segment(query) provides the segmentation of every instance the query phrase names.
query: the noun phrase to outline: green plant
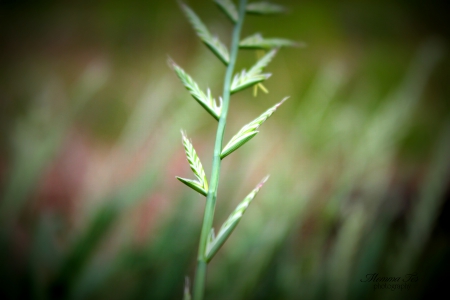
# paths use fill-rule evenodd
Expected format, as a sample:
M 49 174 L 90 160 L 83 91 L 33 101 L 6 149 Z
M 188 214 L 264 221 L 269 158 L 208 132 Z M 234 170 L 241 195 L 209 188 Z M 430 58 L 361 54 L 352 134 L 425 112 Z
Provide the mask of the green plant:
M 183 131 L 182 138 L 188 162 L 197 179 L 195 180 L 177 177 L 180 181 L 206 197 L 206 205 L 198 250 L 197 265 L 193 291 L 194 300 L 203 300 L 207 265 L 225 242 L 237 225 L 248 206 L 268 177 L 264 178 L 250 194 L 242 201 L 225 222 L 216 235 L 213 226 L 213 221 L 218 189 L 221 161 L 255 136 L 260 125 L 275 112 L 275 111 L 287 98 L 277 104 L 246 125 L 223 147 L 222 145 L 227 118 L 230 95 L 250 87 L 257 85 L 269 78 L 271 74 L 262 72 L 275 55 L 280 47 L 298 45 L 290 40 L 276 38 L 265 39 L 258 33 L 240 40 L 241 32 L 244 20 L 245 14 L 266 15 L 281 13 L 285 11 L 284 7 L 268 2 L 255 2 L 248 4 L 246 0 L 240 0 L 238 9 L 231 0 L 216 0 L 214 1 L 234 25 L 230 53 L 227 48 L 217 37 L 213 36 L 192 9 L 183 3 L 179 3 L 181 7 L 203 43 L 214 53 L 227 68 L 223 88 L 223 95 L 218 102 L 213 98 L 210 90 L 203 92 L 195 81 L 180 67 L 175 62 L 170 61 L 171 65 L 183 84 L 197 102 L 213 117 L 219 122 L 216 135 L 211 174 L 209 184 L 199 158 L 192 144 Z M 239 49 L 270 50 L 249 70 L 243 70 L 233 77 L 234 69 Z M 188 285 L 185 289 L 185 299 L 191 299 Z

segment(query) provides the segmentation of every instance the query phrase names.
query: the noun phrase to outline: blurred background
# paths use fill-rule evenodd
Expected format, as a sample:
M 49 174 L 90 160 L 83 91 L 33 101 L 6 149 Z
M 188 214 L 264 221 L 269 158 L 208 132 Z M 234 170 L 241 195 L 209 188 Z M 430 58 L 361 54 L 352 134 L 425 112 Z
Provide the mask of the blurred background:
M 305 49 L 282 49 L 266 70 L 274 75 L 264 84 L 270 93 L 244 91 L 231 98 L 225 143 L 237 130 L 289 94 L 291 98 L 261 127 L 258 136 L 223 161 L 215 220 L 216 230 L 239 203 L 267 173 L 272 176 L 249 207 L 239 226 L 208 267 L 207 299 L 421 299 L 445 290 L 450 261 L 449 197 L 450 193 L 450 70 L 448 13 L 443 1 L 381 0 L 375 1 L 273 0 L 290 8 L 288 15 L 267 17 L 248 16 L 244 25 L 243 37 L 260 31 L 265 37 L 283 37 L 308 43 Z M 185 276 L 193 277 L 205 199 L 176 180 L 175 175 L 193 179 L 181 142 L 180 128 L 188 131 L 209 178 L 217 123 L 190 96 L 166 62 L 170 56 L 205 89 L 210 87 L 215 97 L 220 96 L 225 68 L 200 42 L 175 1 L 50 1 L 0 0 L 0 299 L 181 299 Z M 216 35 L 229 45 L 231 24 L 211 1 L 189 0 L 189 4 Z M 376 287 L 376 280 L 367 282 L 368 274 L 402 278 L 394 287 Z M 249 67 L 257 60 L 254 51 L 241 51 L 236 71 Z M 414 274 L 417 280 L 404 283 L 408 274 Z

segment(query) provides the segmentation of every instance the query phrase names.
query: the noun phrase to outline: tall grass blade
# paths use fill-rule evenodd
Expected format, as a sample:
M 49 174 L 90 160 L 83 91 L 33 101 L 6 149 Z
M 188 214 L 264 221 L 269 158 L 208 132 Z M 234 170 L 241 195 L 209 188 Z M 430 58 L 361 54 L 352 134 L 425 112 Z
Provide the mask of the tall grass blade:
M 212 230 L 210 237 L 208 241 L 206 252 L 207 261 L 210 261 L 225 242 L 228 238 L 239 222 L 248 207 L 250 203 L 267 180 L 270 176 L 266 176 L 257 186 L 236 208 L 230 215 L 228 219 L 224 223 L 220 229 L 216 237 L 214 237 L 214 230 Z
M 282 103 L 288 99 L 288 96 L 280 102 L 274 106 L 269 109 L 257 118 L 243 127 L 236 135 L 231 138 L 231 139 L 221 152 L 221 157 L 222 159 L 229 155 L 248 141 L 252 138 L 258 133 L 257 129 L 261 126 L 263 122 L 267 120 L 276 110 Z

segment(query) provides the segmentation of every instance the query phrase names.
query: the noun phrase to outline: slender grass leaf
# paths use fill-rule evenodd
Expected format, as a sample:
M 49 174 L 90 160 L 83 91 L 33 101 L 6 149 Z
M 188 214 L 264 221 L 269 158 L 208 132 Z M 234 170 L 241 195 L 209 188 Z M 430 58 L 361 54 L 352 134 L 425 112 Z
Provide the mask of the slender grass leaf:
M 176 178 L 193 189 L 202 194 L 206 196 L 207 195 L 208 187 L 206 176 L 203 167 L 199 158 L 194 148 L 184 132 L 182 130 L 182 138 L 188 162 L 193 172 L 197 179 L 196 181 L 179 177 Z
M 191 8 L 180 1 L 180 5 L 185 14 L 192 25 L 197 34 L 200 38 L 211 51 L 227 66 L 229 62 L 229 53 L 225 45 L 219 41 L 218 37 L 213 37 L 207 28 L 200 19 Z
M 226 146 L 224 148 L 221 153 L 221 159 L 222 159 L 229 155 L 248 141 L 255 136 L 258 132 L 257 130 L 262 123 L 269 118 L 284 101 L 288 99 L 288 96 L 280 102 L 269 109 L 257 118 L 248 124 L 243 127 L 237 134 L 233 136 Z
M 266 50 L 275 48 L 286 47 L 304 47 L 305 44 L 286 39 L 278 38 L 270 38 L 264 39 L 260 33 L 255 34 L 245 38 L 240 42 L 239 47 L 243 49 L 264 49 Z
M 209 262 L 223 245 L 231 234 L 239 222 L 248 207 L 250 203 L 267 180 L 270 176 L 266 176 L 257 186 L 236 208 L 230 215 L 228 219 L 224 223 L 220 229 L 216 237 L 214 237 L 214 234 L 210 235 L 210 241 L 207 245 L 206 253 L 207 261 Z
M 231 94 L 235 93 L 253 85 L 268 79 L 271 75 L 270 73 L 262 73 L 263 68 L 266 67 L 275 55 L 279 49 L 272 49 L 263 57 L 248 71 L 242 70 L 240 74 L 236 74 L 232 81 L 231 88 Z
M 262 2 L 255 2 L 248 4 L 246 8 L 246 12 L 250 14 L 263 15 L 270 15 L 284 13 L 288 10 L 283 6 L 265 1 L 260 1 Z
M 214 1 L 218 6 L 227 16 L 233 23 L 237 23 L 238 19 L 238 14 L 237 9 L 234 3 L 230 0 L 214 0 Z
M 176 63 L 169 59 L 169 63 L 172 67 L 182 82 L 185 87 L 196 101 L 210 114 L 217 120 L 219 120 L 221 112 L 221 104 L 222 100 L 219 98 L 220 102 L 218 106 L 216 99 L 212 98 L 210 90 L 208 89 L 206 94 L 202 91 L 196 82 L 180 67 Z

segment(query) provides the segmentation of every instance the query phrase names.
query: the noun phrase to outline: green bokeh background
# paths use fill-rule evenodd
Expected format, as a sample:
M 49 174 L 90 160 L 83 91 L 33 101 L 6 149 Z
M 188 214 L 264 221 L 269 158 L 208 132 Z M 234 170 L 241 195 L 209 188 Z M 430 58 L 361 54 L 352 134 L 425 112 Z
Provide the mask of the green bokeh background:
M 290 9 L 287 15 L 268 17 L 249 16 L 244 25 L 243 36 L 259 32 L 268 37 L 282 37 L 305 42 L 308 47 L 282 49 L 266 69 L 273 75 L 265 84 L 270 93 L 259 91 L 256 98 L 250 88 L 232 97 L 225 139 L 287 95 L 291 97 L 260 129 L 258 136 L 223 161 L 215 221 L 216 229 L 262 177 L 270 172 L 271 178 L 252 203 L 234 233 L 208 267 L 206 299 L 421 299 L 445 290 L 450 244 L 448 199 L 450 194 L 450 60 L 448 44 L 450 31 L 444 1 L 305 1 L 277 1 Z M 0 299 L 181 299 L 186 276 L 193 278 L 204 203 L 203 198 L 177 181 L 174 176 L 191 177 L 181 144 L 180 129 L 186 129 L 209 176 L 216 123 L 189 95 L 166 62 L 170 56 L 204 88 L 210 87 L 215 97 L 220 96 L 225 68 L 198 39 L 175 1 L 1 1 L 0 11 Z M 211 1 L 188 1 L 212 32 L 229 45 L 231 25 Z M 415 274 L 419 280 L 402 289 L 375 289 L 375 282 L 362 282 L 369 273 L 384 277 L 407 278 L 407 274 Z M 257 60 L 254 51 L 239 51 L 237 70 L 250 67 Z

